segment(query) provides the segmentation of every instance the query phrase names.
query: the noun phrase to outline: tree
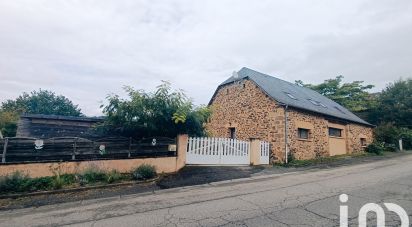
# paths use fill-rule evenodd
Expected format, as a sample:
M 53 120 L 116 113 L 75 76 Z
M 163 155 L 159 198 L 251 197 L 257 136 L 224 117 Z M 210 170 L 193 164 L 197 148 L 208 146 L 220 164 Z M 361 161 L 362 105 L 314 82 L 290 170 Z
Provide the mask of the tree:
M 2 111 L 13 112 L 19 114 L 27 113 L 30 114 L 43 114 L 52 115 L 75 116 L 82 116 L 81 110 L 68 99 L 64 96 L 60 95 L 57 95 L 53 92 L 45 90 L 40 90 L 38 91 L 33 91 L 29 94 L 25 92 L 16 99 L 14 100 L 8 100 L 2 103 L 1 109 Z
M 395 82 L 388 85 L 377 97 L 376 106 L 369 115 L 371 121 L 376 124 L 390 123 L 397 127 L 403 127 L 412 129 L 412 79 L 405 80 L 399 80 Z
M 57 95 L 53 92 L 45 90 L 41 90 L 37 91 L 32 91 L 29 95 L 28 93 L 24 93 L 14 100 L 7 100 L 1 104 L 0 113 L 0 130 L 4 136 L 9 137 L 15 136 L 17 128 L 17 122 L 20 115 L 25 113 L 30 114 L 44 114 L 51 115 L 76 116 L 82 116 L 81 110 L 68 99 L 61 95 Z
M 326 80 L 322 83 L 315 85 L 302 83 L 304 82 L 300 80 L 295 81 L 296 84 L 305 87 L 312 89 L 336 102 L 350 110 L 354 112 L 360 112 L 365 111 L 369 109 L 374 105 L 374 101 L 373 97 L 366 91 L 374 87 L 373 85 L 363 85 L 363 81 L 354 81 L 350 83 L 342 83 L 344 76 L 338 76 L 335 78 Z
M 122 99 L 117 95 L 111 95 L 107 96 L 108 104 L 101 106 L 106 117 L 104 122 L 100 127 L 105 133 L 116 134 L 129 137 L 140 138 L 154 136 L 159 136 L 174 137 L 179 133 L 187 133 L 200 136 L 204 134 L 204 123 L 210 115 L 210 110 L 206 107 L 199 107 L 195 108 L 190 99 L 180 90 L 172 90 L 170 83 L 163 82 L 154 93 L 146 92 L 142 90 L 137 90 L 127 86 L 123 89 L 128 93 L 129 99 Z
M 17 128 L 18 114 L 14 113 L 15 112 L 0 111 L 0 134 L 5 137 L 11 137 L 15 136 Z

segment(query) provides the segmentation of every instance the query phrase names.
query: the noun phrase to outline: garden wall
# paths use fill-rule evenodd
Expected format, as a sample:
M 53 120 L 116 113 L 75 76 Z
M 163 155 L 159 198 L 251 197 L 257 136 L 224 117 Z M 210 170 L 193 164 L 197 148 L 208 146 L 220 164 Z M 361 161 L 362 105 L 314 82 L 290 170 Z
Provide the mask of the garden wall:
M 5 176 L 17 171 L 23 172 L 27 174 L 31 177 L 53 176 L 57 171 L 61 174 L 68 173 L 78 173 L 90 167 L 97 167 L 104 170 L 116 170 L 123 173 L 128 172 L 139 165 L 146 164 L 155 166 L 158 173 L 172 173 L 177 171 L 184 167 L 186 159 L 188 136 L 186 135 L 179 135 L 177 138 L 177 156 L 175 157 L 138 158 L 130 159 L 108 160 L 78 161 L 57 162 L 39 163 L 32 163 L 10 164 L 0 165 L 0 175 Z

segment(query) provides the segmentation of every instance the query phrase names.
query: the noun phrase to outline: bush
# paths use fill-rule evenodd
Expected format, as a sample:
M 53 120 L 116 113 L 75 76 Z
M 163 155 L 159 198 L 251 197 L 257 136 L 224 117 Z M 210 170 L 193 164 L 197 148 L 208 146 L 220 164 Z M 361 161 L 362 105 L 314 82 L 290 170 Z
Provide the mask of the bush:
M 105 182 L 106 180 L 106 172 L 96 167 L 91 167 L 87 169 L 79 176 L 81 185 L 87 184 L 91 184 L 99 182 Z
M 370 144 L 366 147 L 366 152 L 371 153 L 378 154 L 376 155 L 381 155 L 385 150 L 384 143 L 374 142 Z
M 156 168 L 154 166 L 146 164 L 143 164 L 132 171 L 132 177 L 136 180 L 142 180 L 151 179 L 157 176 L 156 172 Z
M 0 192 L 4 193 L 5 192 L 18 192 L 27 191 L 31 189 L 31 181 L 29 177 L 21 172 L 17 171 L 12 174 L 7 176 L 4 176 L 0 177 Z
M 115 170 L 111 170 L 113 171 L 108 172 L 106 176 L 106 182 L 110 184 L 116 182 L 121 181 L 124 177 L 123 178 L 122 174 Z
M 395 145 L 398 149 L 399 143 L 399 139 L 403 139 L 403 148 L 409 150 L 407 149 L 412 149 L 412 130 L 407 128 L 405 128 L 397 127 L 390 123 L 386 123 L 381 125 L 376 128 L 375 128 L 374 132 L 376 141 L 385 143 L 386 144 L 392 144 L 390 148 L 388 149 L 393 150 L 393 145 Z

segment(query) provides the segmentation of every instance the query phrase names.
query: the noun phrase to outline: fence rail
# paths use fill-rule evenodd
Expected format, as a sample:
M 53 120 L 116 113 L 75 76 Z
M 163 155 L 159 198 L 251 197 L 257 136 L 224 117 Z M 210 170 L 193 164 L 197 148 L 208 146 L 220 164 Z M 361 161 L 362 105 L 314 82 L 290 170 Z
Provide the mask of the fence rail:
M 117 137 L 113 137 L 101 138 L 94 141 L 78 137 L 58 137 L 41 140 L 34 138 L 23 138 L 14 137 L 10 138 L 0 139 L 0 152 L 2 152 L 2 158 L 1 163 L 43 162 L 48 161 L 92 160 L 109 159 L 117 159 L 141 157 L 153 157 L 176 156 L 176 139 L 162 137 L 148 138 L 137 141 L 131 138 Z

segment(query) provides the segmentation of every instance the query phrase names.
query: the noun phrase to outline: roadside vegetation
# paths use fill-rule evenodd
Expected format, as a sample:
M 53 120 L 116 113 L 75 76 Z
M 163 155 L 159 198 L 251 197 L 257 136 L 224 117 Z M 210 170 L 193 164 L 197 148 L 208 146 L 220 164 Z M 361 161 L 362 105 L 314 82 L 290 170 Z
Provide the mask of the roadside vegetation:
M 90 167 L 82 172 L 77 174 L 62 174 L 56 173 L 52 176 L 35 178 L 30 178 L 27 174 L 20 172 L 15 172 L 10 175 L 0 177 L 0 194 L 19 193 L 27 192 L 44 191 L 91 186 L 106 185 L 123 182 L 143 181 L 153 179 L 157 176 L 155 166 L 144 164 L 137 167 L 129 173 L 121 173 L 115 170 L 106 171 L 96 167 Z

